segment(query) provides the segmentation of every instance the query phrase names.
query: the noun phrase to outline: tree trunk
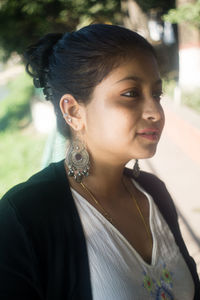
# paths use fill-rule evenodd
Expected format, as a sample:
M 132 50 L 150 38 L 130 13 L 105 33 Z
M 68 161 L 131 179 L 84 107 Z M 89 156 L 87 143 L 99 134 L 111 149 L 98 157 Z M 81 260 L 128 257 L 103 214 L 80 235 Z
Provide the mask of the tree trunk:
M 121 3 L 121 8 L 123 15 L 123 25 L 127 28 L 137 32 L 148 40 L 150 40 L 150 36 L 148 26 L 148 19 L 147 15 L 143 12 L 139 5 L 133 0 L 122 0 Z
M 175 74 L 176 77 L 178 67 L 177 56 L 178 57 L 176 44 L 170 46 L 163 44 L 162 38 L 157 40 L 153 39 L 152 32 L 150 32 L 149 21 L 153 19 L 153 18 L 158 21 L 162 22 L 161 17 L 160 19 L 159 13 L 161 13 L 159 9 L 153 9 L 148 12 L 148 14 L 143 11 L 137 3 L 133 0 L 121 0 L 121 8 L 123 19 L 123 24 L 125 27 L 137 32 L 147 39 L 154 47 L 157 53 L 160 70 L 162 76 L 165 76 L 167 74 Z

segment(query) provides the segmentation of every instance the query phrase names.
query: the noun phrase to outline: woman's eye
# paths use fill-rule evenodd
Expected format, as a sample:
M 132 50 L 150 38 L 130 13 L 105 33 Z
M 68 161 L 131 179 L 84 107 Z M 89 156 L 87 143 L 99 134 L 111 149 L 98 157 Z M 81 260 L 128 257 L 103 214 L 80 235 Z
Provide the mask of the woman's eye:
M 138 97 L 139 96 L 139 92 L 135 90 L 130 90 L 132 91 L 129 91 L 125 93 L 121 94 L 121 96 L 130 97 Z

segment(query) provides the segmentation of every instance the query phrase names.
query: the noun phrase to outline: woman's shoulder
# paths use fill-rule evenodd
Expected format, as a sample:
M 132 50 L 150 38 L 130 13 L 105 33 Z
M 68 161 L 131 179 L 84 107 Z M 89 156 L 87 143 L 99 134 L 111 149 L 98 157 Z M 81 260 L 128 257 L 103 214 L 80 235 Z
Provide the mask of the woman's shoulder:
M 176 222 L 177 220 L 177 211 L 171 196 L 169 192 L 166 187 L 165 183 L 158 177 L 154 174 L 142 171 L 141 171 L 139 176 L 135 179 L 134 177 L 131 169 L 126 168 L 125 171 L 125 175 L 134 178 L 134 179 L 137 183 L 143 187 L 145 191 L 151 195 L 154 201 L 163 215 L 167 220 L 170 215 L 170 217 L 171 221 Z
M 50 165 L 31 176 L 27 181 L 18 184 L 13 187 L 3 196 L 2 200 L 6 198 L 15 198 L 22 197 L 28 193 L 29 198 L 30 197 L 34 194 L 40 191 L 47 189 L 51 189 L 53 184 L 54 188 L 58 181 L 59 182 L 57 174 L 56 174 L 60 167 L 62 162 L 57 162 L 59 163 L 51 163 Z
M 145 187 L 152 186 L 153 183 L 153 187 L 156 188 L 159 186 L 165 186 L 164 182 L 157 176 L 155 174 L 143 171 L 140 171 L 140 173 L 138 177 L 134 177 L 134 175 L 132 169 L 128 168 L 125 168 L 124 171 L 124 173 L 126 176 L 134 178 L 138 183 L 145 186 Z
M 59 207 L 59 202 L 61 202 L 63 198 L 63 193 L 66 196 L 68 189 L 67 190 L 68 183 L 67 178 L 65 174 L 64 168 L 63 161 L 59 162 L 50 164 L 49 166 L 33 175 L 26 181 L 15 186 L 8 191 L 3 197 L 0 201 L 0 212 L 6 206 L 10 206 L 18 213 L 25 216 L 30 215 L 35 215 L 39 213 L 53 213 L 56 206 Z M 63 188 L 65 185 L 65 189 Z

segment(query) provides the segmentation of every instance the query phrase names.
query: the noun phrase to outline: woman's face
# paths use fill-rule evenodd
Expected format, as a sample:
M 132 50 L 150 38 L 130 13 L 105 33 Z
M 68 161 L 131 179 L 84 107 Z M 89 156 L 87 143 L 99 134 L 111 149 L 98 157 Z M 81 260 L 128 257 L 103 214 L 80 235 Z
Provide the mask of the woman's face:
M 95 160 L 97 157 L 103 161 L 108 161 L 113 164 L 120 163 L 125 163 L 131 159 L 136 158 L 140 159 L 150 157 L 154 155 L 164 124 L 164 114 L 160 102 L 162 91 L 162 85 L 156 60 L 152 54 L 140 51 L 135 54 L 110 73 L 94 90 L 91 101 L 85 107 L 85 115 L 84 132 L 83 136 L 89 151 Z

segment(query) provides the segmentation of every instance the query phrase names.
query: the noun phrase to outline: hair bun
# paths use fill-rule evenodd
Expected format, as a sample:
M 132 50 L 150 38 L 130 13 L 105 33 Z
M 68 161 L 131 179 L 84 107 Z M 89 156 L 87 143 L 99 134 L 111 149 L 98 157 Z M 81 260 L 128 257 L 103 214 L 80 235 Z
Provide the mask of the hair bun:
M 24 56 L 26 63 L 26 69 L 29 74 L 34 78 L 33 80 L 35 87 L 39 87 L 44 88 L 46 87 L 46 76 L 48 72 L 49 68 L 49 56 L 52 54 L 53 48 L 58 41 L 60 40 L 63 34 L 59 33 L 51 33 L 46 35 L 42 38 L 36 43 L 28 47 L 24 54 Z

